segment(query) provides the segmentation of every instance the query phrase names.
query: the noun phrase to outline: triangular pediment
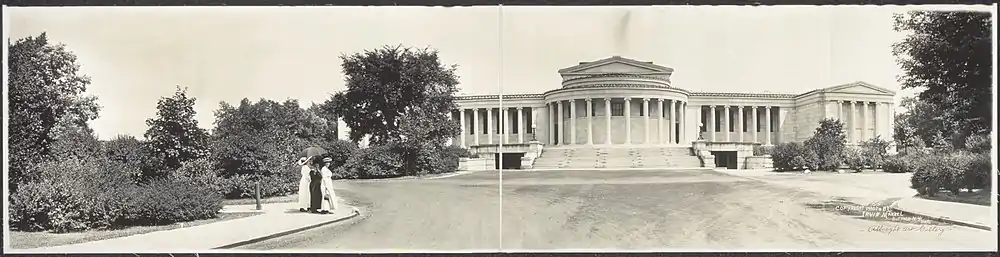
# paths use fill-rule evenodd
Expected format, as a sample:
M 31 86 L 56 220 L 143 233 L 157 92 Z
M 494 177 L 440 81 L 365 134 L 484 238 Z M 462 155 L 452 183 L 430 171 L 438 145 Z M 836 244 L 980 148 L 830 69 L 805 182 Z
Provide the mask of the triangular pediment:
M 608 73 L 632 73 L 639 74 L 662 73 L 671 73 L 673 69 L 648 62 L 643 62 L 617 56 L 613 57 L 591 62 L 585 62 L 575 66 L 559 70 L 559 73 L 580 73 L 585 74 Z
M 860 94 L 883 95 L 895 95 L 894 91 L 890 90 L 880 87 L 864 82 L 857 82 L 841 85 L 830 87 L 823 90 L 823 92 L 834 93 L 845 93 Z

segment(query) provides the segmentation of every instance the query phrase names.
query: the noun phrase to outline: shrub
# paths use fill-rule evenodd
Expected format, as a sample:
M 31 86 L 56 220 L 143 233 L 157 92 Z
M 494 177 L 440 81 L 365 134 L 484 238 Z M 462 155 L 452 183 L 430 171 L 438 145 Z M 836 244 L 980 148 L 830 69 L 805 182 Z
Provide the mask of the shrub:
M 805 157 L 806 151 L 805 147 L 801 144 L 797 142 L 791 142 L 787 143 L 782 143 L 774 146 L 772 154 L 772 163 L 775 170 L 780 171 L 796 170 L 810 163 Z M 796 157 L 802 157 L 798 161 Z
M 825 119 L 820 122 L 820 126 L 816 130 L 813 136 L 804 142 L 805 147 L 814 151 L 818 157 L 818 165 L 817 170 L 834 170 L 840 167 L 844 160 L 842 160 L 846 141 L 846 135 L 844 134 L 843 125 L 840 121 L 832 119 Z
M 863 170 L 866 162 L 866 158 L 860 149 L 852 147 L 845 149 L 843 155 L 843 160 L 848 169 L 860 172 Z
M 261 175 L 259 184 L 261 197 L 285 196 L 293 193 L 298 190 L 298 181 L 300 178 L 293 178 L 290 176 L 275 175 L 265 176 Z M 225 179 L 225 183 L 222 191 L 224 197 L 229 199 L 254 197 L 258 178 L 254 175 L 242 174 L 230 177 Z
M 862 142 L 860 152 L 862 156 L 862 167 L 869 167 L 873 169 L 881 168 L 888 153 L 889 146 L 890 142 L 883 140 L 879 135 L 869 140 Z
M 124 212 L 123 219 L 130 225 L 162 225 L 201 219 L 214 218 L 222 207 L 222 196 L 211 189 L 187 181 L 166 179 L 156 179 L 144 185 L 125 197 L 128 202 L 128 209 Z
M 773 150 L 774 146 L 755 145 L 753 148 L 753 155 L 755 156 L 759 156 L 772 155 Z
M 344 178 L 357 179 L 398 177 L 403 175 L 403 163 L 398 153 L 391 146 L 375 146 L 369 148 L 361 149 L 348 160 L 345 165 L 338 170 L 338 178 Z
M 447 153 L 447 154 L 451 156 L 455 156 L 461 158 L 477 158 L 478 156 L 467 149 L 459 146 L 457 146 L 451 145 L 453 146 L 448 146 L 444 149 Z
M 942 188 L 957 194 L 962 189 L 980 189 L 987 188 L 991 182 L 990 159 L 989 155 L 966 152 L 956 152 L 948 154 L 935 153 L 924 156 L 914 164 L 916 168 L 911 181 L 911 187 L 917 190 L 921 195 L 933 196 Z
M 209 189 L 222 195 L 229 195 L 229 181 L 226 179 L 219 176 L 219 172 L 213 169 L 214 164 L 210 158 L 200 158 L 198 159 L 183 162 L 180 168 L 174 172 L 170 172 L 170 179 L 181 181 L 186 181 L 199 186 Z
M 989 134 L 984 135 L 973 135 L 967 138 L 964 146 L 965 150 L 975 153 L 982 153 L 989 154 L 992 147 L 991 144 L 991 139 Z
M 324 157 L 330 157 L 332 160 L 331 170 L 343 166 L 348 160 L 352 156 L 360 149 L 355 143 L 349 141 L 343 140 L 336 140 L 321 144 L 324 149 L 328 150 L 328 154 Z
M 914 167 L 913 160 L 908 156 L 896 155 L 888 156 L 882 166 L 883 172 L 894 173 L 908 173 L 914 171 Z
M 39 166 L 40 181 L 23 184 L 22 188 L 11 195 L 11 213 L 10 226 L 25 231 L 50 230 L 54 232 L 66 232 L 117 227 L 140 224 L 146 221 L 158 224 L 209 217 L 221 208 L 221 199 L 210 189 L 182 181 L 157 180 L 148 184 L 136 184 L 131 177 L 127 165 L 105 159 L 95 158 L 87 158 L 46 162 Z M 170 212 L 162 213 L 165 209 Z

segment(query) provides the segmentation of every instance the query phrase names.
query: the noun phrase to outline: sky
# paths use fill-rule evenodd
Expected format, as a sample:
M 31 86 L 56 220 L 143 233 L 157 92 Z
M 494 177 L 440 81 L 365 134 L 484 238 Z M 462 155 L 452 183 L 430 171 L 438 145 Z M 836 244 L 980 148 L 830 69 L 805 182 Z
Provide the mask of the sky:
M 961 6 L 877 7 L 871 6 L 719 7 L 486 7 L 228 7 L 196 8 L 168 7 L 4 7 L 4 36 L 13 40 L 46 32 L 51 42 L 61 43 L 77 55 L 81 73 L 93 79 L 86 93 L 97 96 L 103 109 L 91 125 L 102 140 L 123 134 L 141 137 L 147 128 L 144 121 L 154 116 L 157 99 L 174 94 L 176 86 L 187 87 L 189 95 L 196 97 L 197 118 L 202 128 L 214 128 L 214 113 L 220 102 L 237 103 L 240 99 L 297 99 L 305 106 L 323 101 L 345 87 L 339 56 L 390 45 L 437 48 L 443 63 L 458 65 L 461 95 L 540 93 L 560 87 L 559 69 L 616 55 L 674 68 L 673 85 L 694 92 L 780 92 L 795 93 L 862 80 L 898 92 L 897 100 L 915 91 L 901 89 L 896 79 L 901 72 L 890 47 L 906 35 L 892 30 L 892 14 L 915 9 L 970 10 L 992 11 L 990 6 Z

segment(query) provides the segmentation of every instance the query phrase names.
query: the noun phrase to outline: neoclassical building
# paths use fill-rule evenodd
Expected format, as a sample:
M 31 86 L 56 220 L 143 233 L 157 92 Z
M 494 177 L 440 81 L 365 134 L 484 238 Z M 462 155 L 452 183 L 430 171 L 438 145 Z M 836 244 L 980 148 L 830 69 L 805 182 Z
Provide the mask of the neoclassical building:
M 691 147 L 694 142 L 730 142 L 769 145 L 783 142 L 802 141 L 811 136 L 823 118 L 833 118 L 843 120 L 850 144 L 878 136 L 890 138 L 892 130 L 894 92 L 865 82 L 855 82 L 813 90 L 797 94 L 765 93 L 698 92 L 687 89 L 698 85 L 675 85 L 671 80 L 674 69 L 647 62 L 615 56 L 605 59 L 589 62 L 558 70 L 563 84 L 545 92 L 503 95 L 502 106 L 498 95 L 457 96 L 458 111 L 451 116 L 462 124 L 463 134 L 452 140 L 452 144 L 475 149 L 494 147 L 502 143 L 513 151 L 535 140 L 547 149 L 570 148 L 647 147 Z

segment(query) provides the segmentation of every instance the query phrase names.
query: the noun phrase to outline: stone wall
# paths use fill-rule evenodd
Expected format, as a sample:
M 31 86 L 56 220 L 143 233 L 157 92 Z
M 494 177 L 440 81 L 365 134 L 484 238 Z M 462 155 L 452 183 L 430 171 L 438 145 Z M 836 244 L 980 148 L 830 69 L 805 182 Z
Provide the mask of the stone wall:
M 492 158 L 460 158 L 458 170 L 461 171 L 474 171 L 491 170 L 495 170 L 496 161 Z
M 773 163 L 770 155 L 766 156 L 752 156 L 740 157 L 741 161 L 740 166 L 741 169 L 773 169 Z

